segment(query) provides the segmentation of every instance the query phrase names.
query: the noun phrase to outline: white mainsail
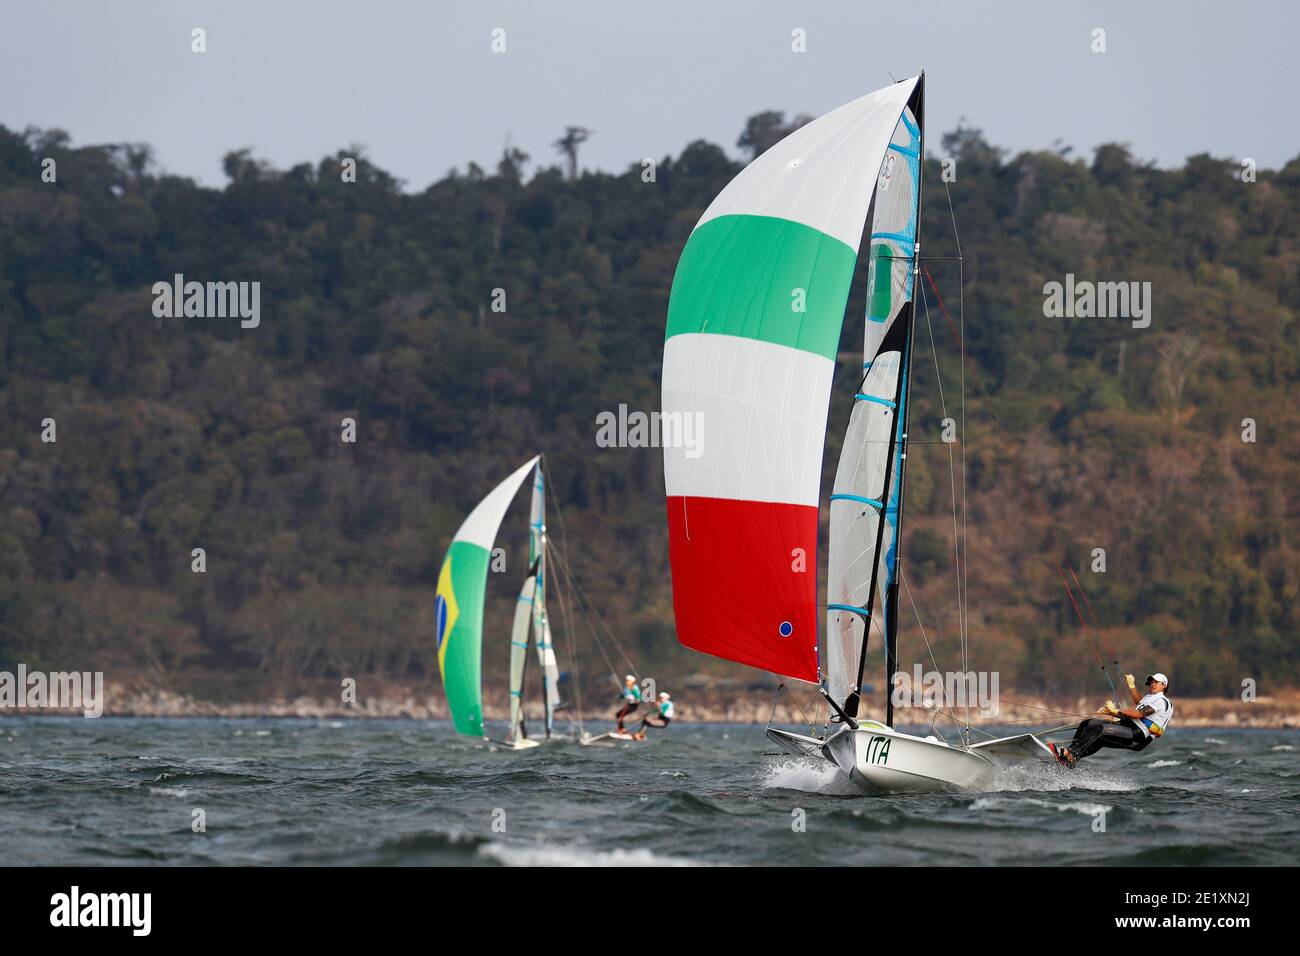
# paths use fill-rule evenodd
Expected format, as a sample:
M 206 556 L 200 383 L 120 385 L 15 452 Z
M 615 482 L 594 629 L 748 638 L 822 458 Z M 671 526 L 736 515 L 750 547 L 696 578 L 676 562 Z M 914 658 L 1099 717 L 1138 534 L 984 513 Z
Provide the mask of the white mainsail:
M 528 637 L 533 618 L 537 580 L 536 573 L 530 573 L 526 578 L 517 599 L 511 636 L 509 675 L 510 717 L 508 739 L 514 741 L 526 736 L 523 719 L 523 708 L 522 691 L 527 659 Z
M 920 129 L 909 106 L 898 120 L 876 182 L 868 264 L 868 303 L 865 323 L 863 377 L 857 390 L 830 501 L 827 631 L 823 664 L 826 691 L 851 717 L 857 714 L 867 645 L 872 631 L 884 637 L 887 680 L 892 671 L 898 556 L 898 528 L 905 461 L 907 382 L 918 230 L 921 144 Z
M 533 635 L 542 674 L 546 733 L 549 738 L 554 729 L 554 716 L 559 703 L 559 671 L 553 645 L 550 624 L 546 606 L 547 566 L 547 539 L 545 521 L 545 481 L 540 460 L 534 478 L 530 520 L 530 562 L 535 564 L 537 583 L 536 593 L 532 605 Z

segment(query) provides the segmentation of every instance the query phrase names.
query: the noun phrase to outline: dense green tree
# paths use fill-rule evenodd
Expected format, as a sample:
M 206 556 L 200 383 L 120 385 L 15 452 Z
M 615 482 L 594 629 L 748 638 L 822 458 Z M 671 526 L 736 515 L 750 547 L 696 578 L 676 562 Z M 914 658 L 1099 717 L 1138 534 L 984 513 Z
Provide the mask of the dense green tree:
M 551 528 L 593 605 L 645 668 L 666 679 L 735 672 L 674 644 L 660 458 L 655 449 L 598 449 L 594 421 L 603 410 L 657 406 L 664 317 L 678 252 L 702 210 L 740 166 L 714 144 L 693 142 L 644 182 L 639 161 L 620 174 L 575 173 L 581 127 L 559 140 L 571 174 L 546 166 L 525 177 L 526 154 L 507 148 L 493 174 L 472 165 L 412 194 L 354 146 L 281 172 L 242 149 L 225 155 L 226 187 L 214 190 L 158 171 L 144 145 L 73 148 L 62 130 L 0 133 L 0 666 L 101 667 L 203 692 L 357 674 L 430 679 L 432 581 L 450 534 L 477 499 L 526 455 L 544 451 L 559 507 Z M 904 570 L 918 609 L 905 608 L 902 651 L 921 655 L 918 619 L 941 661 L 957 662 L 953 533 L 966 541 L 972 656 L 1021 686 L 1096 690 L 1093 661 L 1056 570 L 1067 559 L 1080 573 L 1105 640 L 1137 668 L 1157 663 L 1178 675 L 1178 690 L 1232 694 L 1248 676 L 1267 689 L 1299 680 L 1300 566 L 1296 556 L 1300 448 L 1295 397 L 1300 370 L 1300 160 L 1246 182 L 1238 165 L 1203 155 L 1167 171 L 1136 161 L 1124 145 L 1101 146 L 1090 164 L 1058 149 L 1010 157 L 962 124 L 928 163 L 922 237 L 928 255 L 918 327 Z M 262 324 L 245 330 L 237 319 L 155 318 L 152 287 L 179 274 L 198 281 L 259 280 Z M 1043 286 L 1070 273 L 1082 280 L 1151 282 L 1152 323 L 1045 317 Z M 831 422 L 844 422 L 859 360 L 864 276 L 851 297 Z M 754 156 L 803 120 L 766 112 L 750 119 L 738 144 Z M 602 675 L 606 664 L 585 625 L 568 634 L 584 675 Z M 515 580 L 492 581 L 489 631 L 505 633 Z M 965 447 L 938 441 L 943 417 L 965 418 Z M 518 563 L 524 539 L 507 525 L 502 542 Z M 965 465 L 966 521 L 952 519 Z M 841 437 L 832 427 L 825 470 L 832 474 Z M 956 158 L 956 181 L 941 180 L 939 156 Z M 340 441 L 342 419 L 356 419 L 357 443 Z M 57 182 L 41 182 L 44 158 L 57 161 Z M 44 419 L 57 421 L 57 443 L 40 440 Z M 190 570 L 196 547 L 206 549 L 207 573 Z M 1106 549 L 1106 572 L 1091 571 L 1096 548 Z M 1241 440 L 1249 417 L 1259 440 Z

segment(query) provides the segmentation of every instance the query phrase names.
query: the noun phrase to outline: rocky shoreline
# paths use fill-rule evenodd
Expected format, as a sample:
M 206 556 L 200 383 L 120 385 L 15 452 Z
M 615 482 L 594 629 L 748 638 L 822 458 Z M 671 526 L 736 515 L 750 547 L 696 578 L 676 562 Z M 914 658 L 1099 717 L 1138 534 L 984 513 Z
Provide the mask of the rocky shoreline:
M 258 700 L 218 702 L 167 689 L 108 684 L 105 688 L 104 717 L 194 718 L 406 719 L 421 720 L 449 718 L 444 699 L 428 688 L 388 684 L 371 694 L 358 693 L 356 704 L 311 693 Z M 1177 727 L 1300 728 L 1300 691 L 1290 691 L 1249 702 L 1231 698 L 1175 698 Z M 770 693 L 737 694 L 729 690 L 701 689 L 678 695 L 678 718 L 689 722 L 766 724 L 773 711 Z M 1004 703 L 996 717 L 981 721 L 972 714 L 972 723 L 1035 727 L 1076 722 L 1096 709 L 1098 701 L 1081 699 L 1065 701 L 1015 695 L 1015 704 Z M 775 715 L 778 723 L 799 725 L 807 722 L 797 707 L 784 698 Z M 22 715 L 76 715 L 80 711 L 63 709 L 0 708 L 0 717 Z M 921 708 L 903 708 L 897 714 L 897 724 L 930 724 L 931 713 Z M 613 698 L 597 707 L 586 705 L 584 718 L 595 725 L 613 716 Z M 504 714 L 487 707 L 487 719 L 504 719 Z M 939 717 L 938 727 L 952 726 L 951 718 Z M 864 717 L 878 719 L 884 716 L 869 708 Z

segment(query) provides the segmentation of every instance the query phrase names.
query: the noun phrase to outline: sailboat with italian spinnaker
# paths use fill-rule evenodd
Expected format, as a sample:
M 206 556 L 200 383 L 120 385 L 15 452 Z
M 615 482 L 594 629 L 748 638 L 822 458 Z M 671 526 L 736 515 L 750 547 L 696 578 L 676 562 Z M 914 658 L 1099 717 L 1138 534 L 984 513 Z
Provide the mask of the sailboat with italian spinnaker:
M 924 152 L 924 74 L 857 99 L 798 129 L 754 159 L 710 204 L 686 242 L 672 285 L 663 353 L 662 408 L 666 420 L 700 416 L 710 441 L 699 454 L 665 442 L 664 459 L 674 608 L 679 641 L 690 648 L 818 686 L 830 713 L 825 734 L 798 734 L 768 725 L 767 736 L 789 753 L 825 756 L 866 792 L 974 788 L 989 782 L 999 762 L 1049 753 L 1037 735 L 1025 734 L 973 744 L 905 733 L 896 728 L 890 691 L 897 666 L 898 586 L 916 285 L 920 274 L 921 171 Z M 829 503 L 828 588 L 825 602 L 818 602 L 816 571 L 822 459 L 829 401 L 844 312 L 869 214 L 866 312 L 863 365 Z M 858 717 L 874 649 L 884 676 L 885 721 Z M 819 643 L 819 605 L 825 605 L 825 634 Z

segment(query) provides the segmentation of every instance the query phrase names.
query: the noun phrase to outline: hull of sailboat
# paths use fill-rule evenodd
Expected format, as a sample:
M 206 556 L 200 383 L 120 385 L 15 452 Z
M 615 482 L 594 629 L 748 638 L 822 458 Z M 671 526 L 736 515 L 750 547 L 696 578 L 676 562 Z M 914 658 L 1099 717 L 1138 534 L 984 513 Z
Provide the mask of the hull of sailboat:
M 953 747 L 936 738 L 924 738 L 902 733 L 881 724 L 863 724 L 857 730 L 844 728 L 827 738 L 822 749 L 823 755 L 840 767 L 857 787 L 868 793 L 889 793 L 979 789 L 990 782 L 995 772 L 994 764 L 983 756 L 961 747 Z

